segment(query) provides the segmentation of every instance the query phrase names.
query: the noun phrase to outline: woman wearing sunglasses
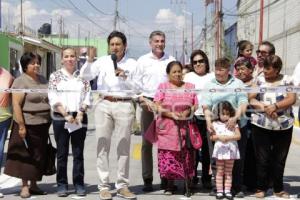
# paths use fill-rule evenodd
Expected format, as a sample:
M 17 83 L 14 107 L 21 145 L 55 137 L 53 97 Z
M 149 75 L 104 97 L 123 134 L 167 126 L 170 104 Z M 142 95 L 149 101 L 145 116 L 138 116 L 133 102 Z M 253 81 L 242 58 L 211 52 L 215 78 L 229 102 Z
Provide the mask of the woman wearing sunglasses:
M 214 73 L 210 73 L 209 63 L 207 55 L 201 50 L 194 50 L 190 56 L 190 60 L 192 67 L 192 71 L 186 74 L 184 78 L 184 82 L 189 82 L 194 84 L 196 89 L 204 89 L 206 84 L 214 77 Z M 199 131 L 200 131 L 203 143 L 201 150 L 202 160 L 202 179 L 201 177 L 202 184 L 205 189 L 212 189 L 211 180 L 211 175 L 209 174 L 210 168 L 210 160 L 209 147 L 207 138 L 206 123 L 203 111 L 201 104 L 203 97 L 203 92 L 197 92 L 197 95 L 199 103 L 198 110 L 195 111 L 195 115 L 194 117 L 196 121 Z M 193 179 L 193 183 L 195 186 L 198 182 L 197 171 L 197 167 L 199 160 L 199 153 L 196 154 L 195 175 Z

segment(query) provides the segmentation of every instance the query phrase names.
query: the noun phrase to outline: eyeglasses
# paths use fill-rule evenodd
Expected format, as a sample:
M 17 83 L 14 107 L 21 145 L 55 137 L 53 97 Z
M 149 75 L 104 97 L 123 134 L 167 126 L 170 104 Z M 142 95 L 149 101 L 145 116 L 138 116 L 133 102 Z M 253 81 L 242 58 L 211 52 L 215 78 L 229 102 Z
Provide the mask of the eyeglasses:
M 257 55 L 261 54 L 263 56 L 268 56 L 269 54 L 269 52 L 265 51 L 257 50 L 256 53 Z
M 206 62 L 205 61 L 204 59 L 199 59 L 201 60 L 193 60 L 193 64 L 196 65 L 197 63 L 201 64 Z

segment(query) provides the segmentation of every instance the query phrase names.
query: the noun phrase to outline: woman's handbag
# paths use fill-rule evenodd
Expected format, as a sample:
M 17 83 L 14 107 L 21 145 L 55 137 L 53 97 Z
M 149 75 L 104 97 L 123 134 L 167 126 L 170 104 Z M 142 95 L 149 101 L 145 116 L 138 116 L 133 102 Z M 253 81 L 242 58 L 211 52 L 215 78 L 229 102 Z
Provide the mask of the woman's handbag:
M 202 146 L 202 140 L 199 130 L 197 126 L 194 121 L 189 121 L 188 124 L 189 138 L 192 145 L 194 149 L 200 149 Z
M 56 173 L 56 169 L 55 162 L 57 149 L 56 148 L 52 146 L 52 142 L 51 141 L 50 136 L 48 136 L 48 140 L 46 154 L 46 159 L 44 167 L 44 172 L 43 174 L 47 176 L 54 175 Z
M 146 131 L 143 136 L 144 136 L 145 139 L 149 142 L 153 144 L 156 143 L 158 138 L 157 139 L 156 126 L 156 119 L 154 119 L 151 123 Z

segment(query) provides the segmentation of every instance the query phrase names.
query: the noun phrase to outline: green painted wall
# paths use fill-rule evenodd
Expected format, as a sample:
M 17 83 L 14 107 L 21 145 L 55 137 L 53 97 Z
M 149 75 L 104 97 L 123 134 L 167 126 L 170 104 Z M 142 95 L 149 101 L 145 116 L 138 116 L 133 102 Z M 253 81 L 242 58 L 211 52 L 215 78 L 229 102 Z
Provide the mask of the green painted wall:
M 0 53 L 1 51 L 0 56 L 0 66 L 5 68 L 5 69 L 9 70 L 9 50 L 8 46 L 9 40 L 4 34 L 0 33 Z
M 108 50 L 107 44 L 105 39 L 96 38 L 88 39 L 90 40 L 80 39 L 66 38 L 62 38 L 61 43 L 60 45 L 60 39 L 58 38 L 42 38 L 45 40 L 49 42 L 58 46 L 80 46 L 85 47 L 92 46 L 97 48 L 97 56 L 99 57 L 105 55 L 107 55 L 107 48 Z
M 5 69 L 9 70 L 10 66 L 9 64 L 10 56 L 9 43 L 15 43 L 21 45 L 22 45 L 22 40 L 17 38 L 13 36 L 11 36 L 2 32 L 0 32 L 0 66 L 4 67 Z

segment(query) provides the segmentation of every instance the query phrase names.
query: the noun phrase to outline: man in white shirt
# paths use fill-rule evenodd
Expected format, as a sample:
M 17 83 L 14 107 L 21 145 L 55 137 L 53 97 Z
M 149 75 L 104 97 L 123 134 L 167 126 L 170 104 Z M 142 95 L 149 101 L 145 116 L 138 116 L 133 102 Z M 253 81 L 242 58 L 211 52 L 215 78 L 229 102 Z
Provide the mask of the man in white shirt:
M 115 183 L 118 196 L 128 199 L 133 199 L 137 197 L 134 194 L 130 192 L 128 188 L 129 184 L 130 137 L 132 125 L 134 120 L 134 108 L 132 100 L 133 93 L 132 88 L 138 81 L 135 80 L 137 73 L 137 67 L 135 59 L 127 58 L 125 51 L 127 46 L 127 41 L 126 36 L 122 33 L 114 30 L 108 37 L 107 39 L 110 55 L 100 57 L 93 63 L 94 52 L 90 53 L 87 63 L 84 64 L 81 71 L 82 76 L 89 80 L 90 80 L 98 76 L 97 85 L 97 90 L 102 90 L 103 99 L 95 106 L 95 120 L 97 143 L 97 170 L 99 178 L 99 182 L 98 187 L 100 191 L 100 199 L 112 199 L 112 195 L 109 191 L 110 187 L 109 182 L 109 153 L 112 133 L 116 132 L 118 140 L 117 141 L 117 152 L 118 164 L 117 179 Z
M 152 51 L 142 56 L 138 60 L 138 69 L 141 76 L 141 85 L 144 91 L 139 99 L 142 106 L 141 121 L 141 125 L 142 133 L 145 133 L 154 118 L 153 112 L 149 108 L 152 102 L 154 97 L 155 91 L 160 83 L 167 81 L 166 67 L 168 63 L 176 59 L 164 52 L 165 46 L 165 34 L 161 31 L 153 31 L 150 35 L 149 39 L 149 43 Z M 152 148 L 152 144 L 143 137 L 142 148 L 142 173 L 144 184 L 143 191 L 148 192 L 153 190 L 152 184 L 153 178 L 153 163 Z

